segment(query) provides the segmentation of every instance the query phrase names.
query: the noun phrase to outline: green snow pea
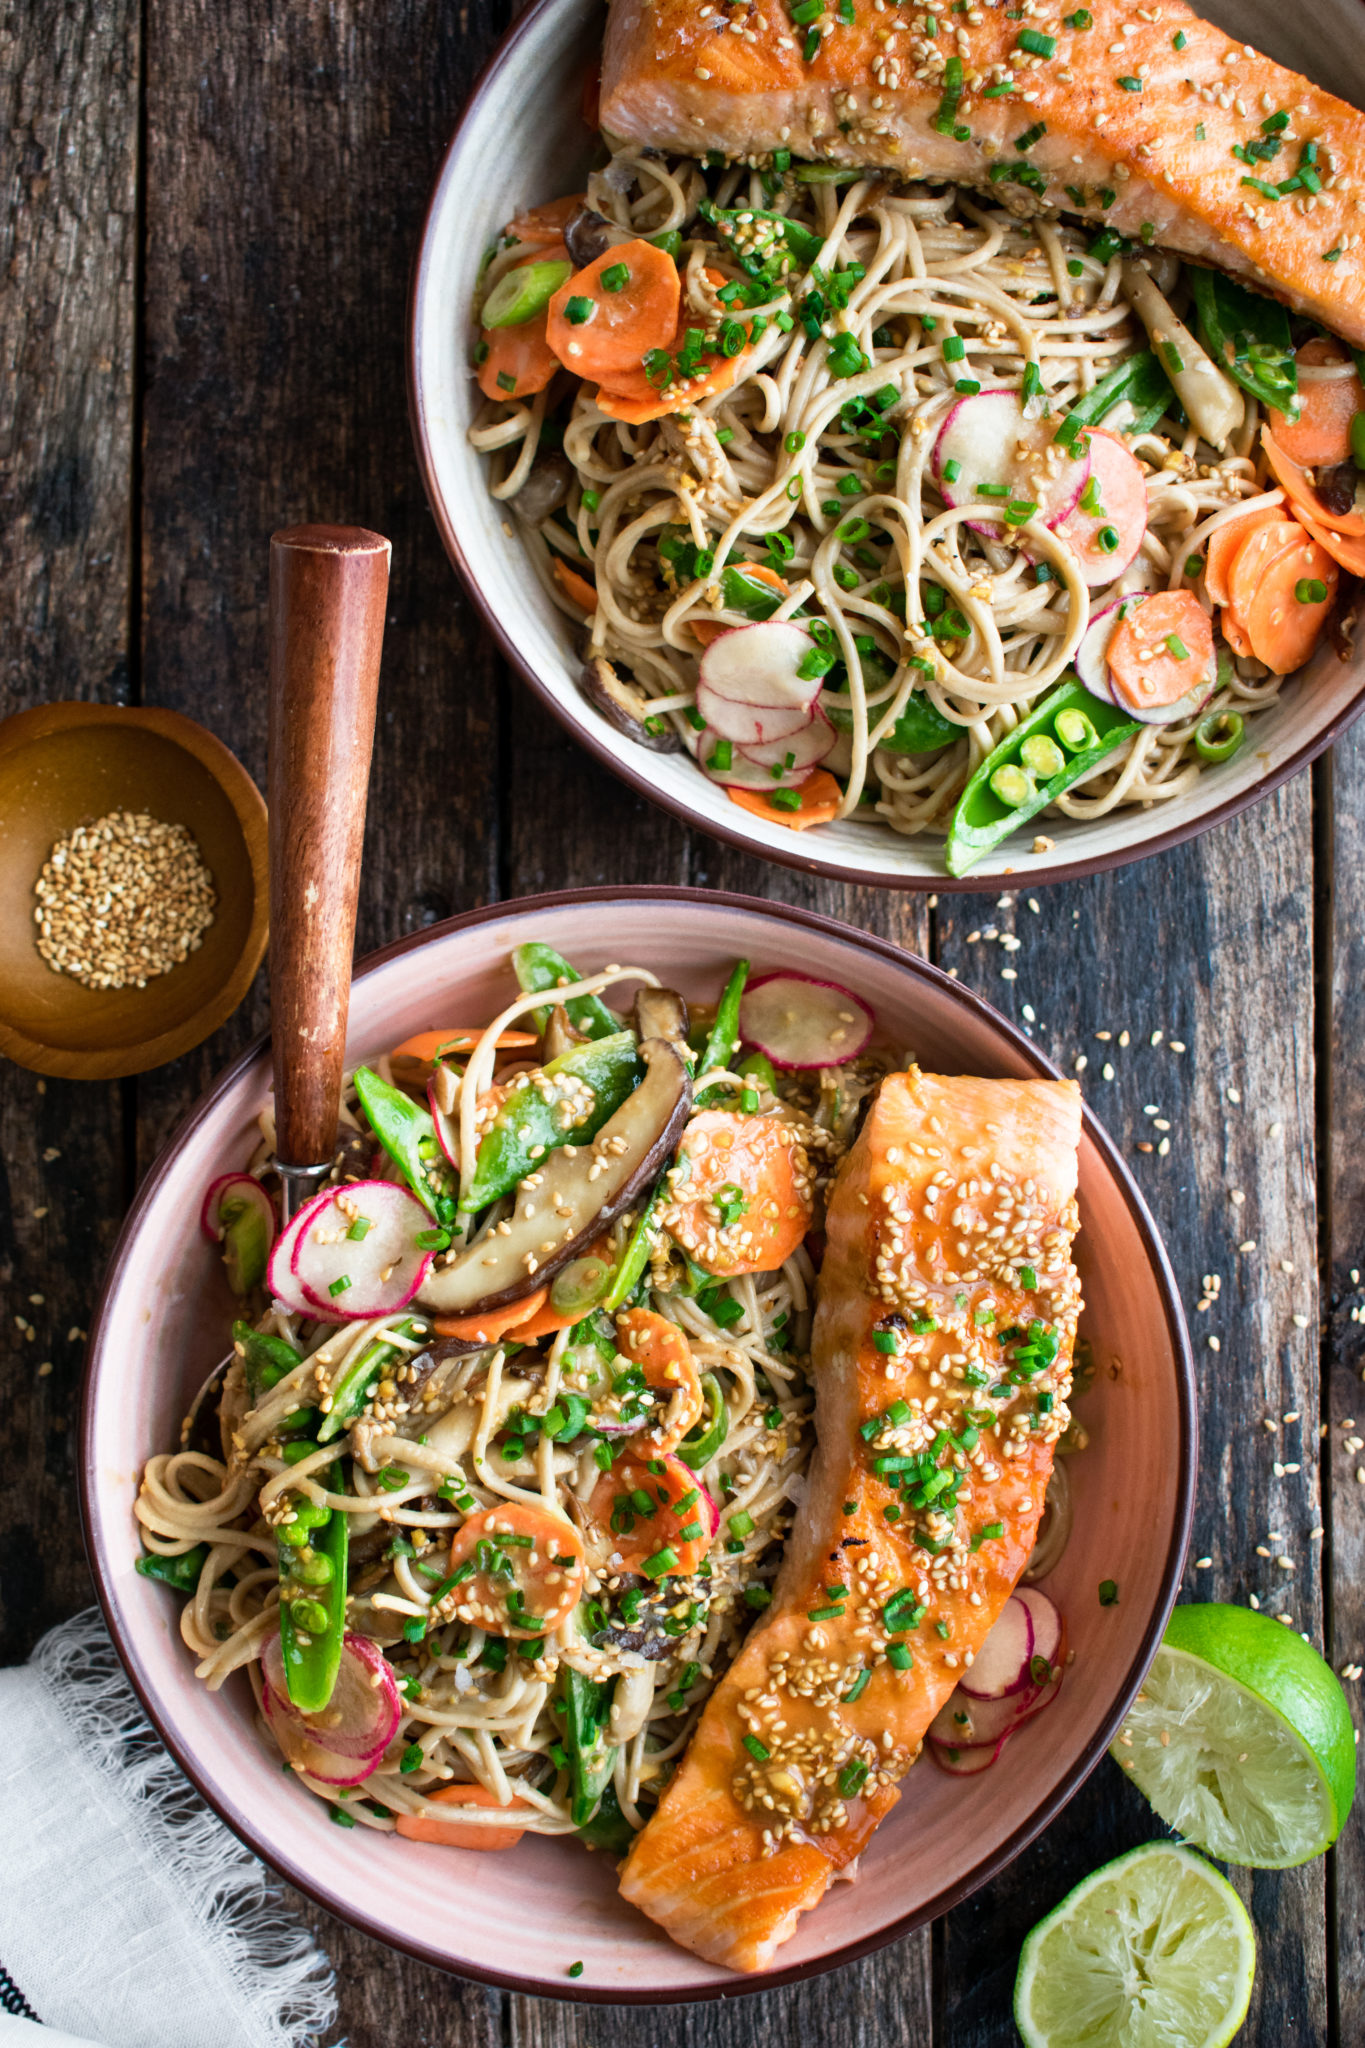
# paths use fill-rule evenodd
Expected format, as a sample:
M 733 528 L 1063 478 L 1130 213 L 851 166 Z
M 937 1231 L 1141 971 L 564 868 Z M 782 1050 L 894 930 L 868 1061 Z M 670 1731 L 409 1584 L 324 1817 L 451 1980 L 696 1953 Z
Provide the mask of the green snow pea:
M 1143 351 L 1122 361 L 1117 368 L 1101 381 L 1068 413 L 1053 438 L 1074 449 L 1084 427 L 1097 427 L 1118 404 L 1126 402 L 1133 410 L 1136 418 L 1124 428 L 1130 435 L 1149 431 L 1178 403 L 1171 382 L 1153 352 Z
M 573 1048 L 514 1085 L 482 1138 L 472 1174 L 460 1191 L 459 1207 L 473 1214 L 512 1190 L 548 1151 L 568 1143 L 586 1144 L 635 1089 L 644 1072 L 633 1033 L 617 1031 L 609 1038 L 598 1038 Z M 563 1113 L 568 1108 L 576 1120 L 566 1124 Z
M 612 1784 L 608 1783 L 603 1790 L 598 1808 L 592 1818 L 578 1829 L 579 1836 L 589 1847 L 603 1850 L 618 1858 L 627 1852 L 634 1838 L 634 1833 L 622 1812 Z
M 201 1570 L 208 1553 L 207 1545 L 200 1543 L 185 1553 L 174 1556 L 165 1556 L 147 1552 L 136 1559 L 135 1568 L 140 1575 L 157 1581 L 185 1594 L 192 1594 L 197 1586 Z
M 1082 778 L 1141 727 L 1117 707 L 1094 697 L 1073 677 L 1066 678 L 978 765 L 955 809 L 946 848 L 946 867 L 955 877 L 966 873 L 981 857 Z M 1065 757 L 1059 770 L 1042 780 L 1024 764 L 1025 743 L 1037 737 L 1060 742 Z M 1088 722 L 1085 738 L 1094 735 L 1094 744 L 1070 752 L 1065 735 L 1078 731 L 1072 720 L 1059 719 L 1059 714 L 1082 709 Z M 1050 763 L 1053 757 L 1031 749 L 1032 758 Z
M 249 1324 L 239 1320 L 233 1323 L 233 1344 L 242 1346 L 244 1368 L 249 1395 L 254 1405 L 302 1361 L 302 1353 L 278 1336 L 253 1329 Z
M 278 1550 L 280 1585 L 280 1636 L 289 1699 L 302 1713 L 319 1713 L 329 1704 L 339 1668 L 345 1624 L 348 1535 L 348 1515 L 317 1505 L 305 1496 L 295 1501 L 296 1522 L 281 1526 Z M 336 1462 L 324 1482 L 333 1493 L 343 1491 L 342 1469 Z M 307 1539 L 300 1545 L 294 1533 L 302 1523 Z
M 1283 306 L 1237 283 L 1221 273 L 1191 265 L 1187 267 L 1196 307 L 1200 337 L 1213 360 L 1255 398 L 1284 412 L 1292 421 L 1299 417 L 1297 368 L 1288 314 Z
M 740 1042 L 739 1012 L 749 971 L 748 960 L 738 961 L 723 992 L 714 1022 L 698 1062 L 697 1078 L 716 1068 L 729 1069 Z M 701 1108 L 721 1099 L 724 1091 L 718 1088 L 702 1089 L 694 1098 L 694 1107 Z
M 614 1680 L 599 1684 L 566 1664 L 561 1667 L 562 1725 L 569 1759 L 571 1794 L 571 1816 L 576 1827 L 585 1827 L 595 1815 L 614 1770 L 616 1748 L 606 1739 Z
M 454 1176 L 440 1149 L 430 1111 L 363 1065 L 353 1075 L 358 1095 L 377 1140 L 402 1173 L 407 1185 L 439 1223 L 448 1224 L 455 1220 Z
M 539 942 L 529 942 L 516 948 L 512 955 L 513 968 L 523 992 L 554 991 L 557 987 L 574 983 L 583 977 L 550 946 Z M 594 1040 L 620 1033 L 620 1023 L 597 995 L 575 997 L 565 1005 L 570 1021 L 579 1032 Z M 537 1029 L 543 1032 L 549 1022 L 550 1010 L 548 1005 L 533 1012 Z
M 362 1411 L 374 1388 L 391 1362 L 405 1358 L 409 1355 L 396 1345 L 379 1338 L 363 1348 L 359 1356 L 350 1362 L 331 1390 L 332 1406 L 323 1417 L 317 1430 L 317 1443 L 326 1443 L 347 1428 Z M 421 1317 L 406 1316 L 389 1326 L 395 1334 L 402 1336 L 426 1336 L 430 1328 Z

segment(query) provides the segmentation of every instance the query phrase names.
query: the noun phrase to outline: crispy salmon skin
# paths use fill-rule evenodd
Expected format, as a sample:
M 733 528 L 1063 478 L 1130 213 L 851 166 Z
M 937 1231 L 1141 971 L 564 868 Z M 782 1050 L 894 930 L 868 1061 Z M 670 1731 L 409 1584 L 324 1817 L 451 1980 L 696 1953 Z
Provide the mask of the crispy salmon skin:
M 1357 345 L 1365 345 L 1365 273 L 1360 262 L 1365 182 L 1365 115 L 1170 0 L 1144 7 L 1127 0 L 1096 0 L 1077 10 L 976 0 L 964 11 L 859 0 L 849 25 L 830 6 L 811 30 L 794 26 L 780 0 L 740 0 L 733 6 L 698 6 L 694 0 L 613 0 L 604 59 L 601 123 L 615 137 L 696 155 L 708 149 L 762 161 L 783 149 L 794 157 L 892 168 L 902 179 L 937 178 L 982 187 L 1020 213 L 1059 209 L 1106 222 L 1125 236 L 1161 245 L 1250 280 Z
M 962 1676 L 1020 1576 L 1034 1544 L 1057 1438 L 1067 1426 L 1071 1357 L 1080 1301 L 1072 1250 L 1081 1101 L 1075 1083 L 938 1077 L 911 1070 L 886 1078 L 831 1193 L 813 1344 L 818 1447 L 769 1609 L 707 1702 L 683 1763 L 624 1864 L 621 1891 L 685 1947 L 738 1971 L 761 1971 L 888 1811 L 933 1719 Z

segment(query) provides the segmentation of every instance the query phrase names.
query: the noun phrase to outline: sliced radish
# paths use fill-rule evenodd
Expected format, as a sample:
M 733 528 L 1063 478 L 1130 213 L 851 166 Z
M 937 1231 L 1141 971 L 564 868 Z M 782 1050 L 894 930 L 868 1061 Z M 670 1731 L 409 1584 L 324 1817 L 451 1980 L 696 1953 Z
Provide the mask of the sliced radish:
M 1124 573 L 1139 553 L 1148 523 L 1147 475 L 1131 452 L 1115 435 L 1093 429 L 1087 436 L 1091 476 L 1081 495 L 1099 506 L 1092 513 L 1079 501 L 1056 530 L 1076 556 L 1085 582 L 1093 587 L 1111 583 Z M 1107 552 L 1100 544 L 1099 534 L 1110 531 L 1117 536 L 1117 546 Z
M 792 1071 L 840 1064 L 858 1056 L 870 1042 L 875 1030 L 875 1016 L 863 1001 L 841 985 L 792 972 L 778 971 L 750 981 L 740 1007 L 740 1029 L 743 1040 L 765 1054 L 776 1066 Z
M 1016 391 L 994 390 L 963 398 L 948 414 L 935 445 L 931 466 L 946 504 L 952 507 L 966 506 L 979 496 L 983 484 L 1014 499 L 1038 503 L 1040 518 L 1055 528 L 1073 511 L 1090 475 L 1090 455 L 1084 450 L 1078 455 L 1067 454 L 1046 421 L 1026 419 Z M 983 503 L 983 517 L 969 521 L 974 530 L 986 535 L 999 535 L 1001 523 L 986 516 Z M 944 473 L 955 463 L 950 479 Z
M 293 1272 L 292 1263 L 299 1236 L 310 1213 L 330 1197 L 330 1191 L 326 1191 L 304 1205 L 274 1242 L 267 1265 L 267 1285 L 274 1299 L 290 1312 L 312 1319 L 318 1314 L 315 1306 L 305 1295 Z
M 817 711 L 803 728 L 790 736 L 742 746 L 741 750 L 746 759 L 767 769 L 774 786 L 801 781 L 830 753 L 837 739 L 835 729 L 823 712 Z
M 1019 1585 L 1012 1600 L 1021 1603 L 1028 1611 L 1032 1626 L 1033 1639 L 1031 1656 L 1044 1658 L 1050 1666 L 1057 1663 L 1062 1640 L 1063 1626 L 1060 1612 L 1050 1598 L 1034 1586 Z M 971 1676 L 977 1675 L 975 1665 Z
M 326 1189 L 309 1208 L 304 1229 L 295 1236 L 291 1265 L 294 1280 L 316 1312 L 338 1320 L 359 1320 L 394 1312 L 414 1299 L 431 1265 L 432 1251 L 417 1244 L 417 1237 L 430 1231 L 432 1219 L 411 1191 L 392 1181 L 372 1180 Z
M 268 1637 L 261 1654 L 262 1669 L 280 1716 L 294 1720 L 306 1739 L 346 1759 L 371 1759 L 382 1752 L 397 1729 L 401 1715 L 401 1702 L 396 1679 L 378 1644 L 352 1631 L 345 1634 L 337 1677 L 327 1709 L 317 1715 L 305 1716 L 290 1701 L 279 1633 Z
M 427 1099 L 439 1148 L 447 1161 L 458 1174 L 459 1168 L 458 1141 L 458 1129 L 453 1120 L 439 1106 L 436 1095 L 436 1084 L 434 1075 L 427 1085 Z
M 769 620 L 729 630 L 711 642 L 701 657 L 700 678 L 707 691 L 736 704 L 745 704 L 771 711 L 811 708 L 821 689 L 822 677 L 801 675 L 800 671 L 815 650 L 810 634 L 795 623 Z
M 205 1236 L 215 1243 L 221 1242 L 225 1226 L 223 1211 L 224 1202 L 234 1200 L 248 1202 L 260 1211 L 273 1239 L 276 1222 L 274 1206 L 266 1191 L 252 1175 L 242 1172 L 233 1172 L 219 1177 L 212 1182 L 205 1195 L 201 1210 L 200 1223 Z
M 1001 1737 L 996 1743 L 947 1747 L 936 1744 L 933 1749 L 934 1760 L 950 1775 L 974 1775 L 990 1767 L 997 1759 L 1008 1737 Z
M 1074 660 L 1077 676 L 1086 689 L 1103 700 L 1112 701 L 1106 653 L 1110 637 L 1120 621 L 1141 600 L 1141 592 L 1115 600 L 1091 616 L 1089 624 L 1078 646 Z
M 747 745 L 776 740 L 800 732 L 813 715 L 808 705 L 760 706 L 721 696 L 703 680 L 697 688 L 697 708 L 714 732 L 737 743 Z
M 708 727 L 698 736 L 697 759 L 710 779 L 724 786 L 758 791 L 797 786 L 812 773 L 809 768 L 788 776 L 773 777 L 770 767 L 750 758 L 746 750 Z
M 1034 1653 L 1035 1634 L 1031 1610 L 1018 1596 L 1011 1596 L 978 1652 L 966 1676 L 960 1681 L 959 1690 L 975 1700 L 995 1700 L 1015 1695 L 1031 1683 L 1030 1661 Z
M 263 1709 L 272 1733 L 288 1762 L 318 1781 L 334 1786 L 349 1786 L 361 1783 L 374 1769 L 383 1756 L 383 1746 L 359 1758 L 347 1756 L 317 1740 L 302 1717 L 267 1683 L 263 1689 Z

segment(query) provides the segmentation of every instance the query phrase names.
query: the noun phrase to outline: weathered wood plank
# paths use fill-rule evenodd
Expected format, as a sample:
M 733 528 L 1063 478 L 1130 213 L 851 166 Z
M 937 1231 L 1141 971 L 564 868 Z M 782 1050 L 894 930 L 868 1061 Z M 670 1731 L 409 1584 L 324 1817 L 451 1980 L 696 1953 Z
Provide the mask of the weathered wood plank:
M 1323 1001 L 1330 1001 L 1330 1032 L 1323 1035 L 1329 1060 L 1326 1127 L 1324 1264 L 1328 1293 L 1326 1313 L 1328 1387 L 1325 1414 L 1331 1441 L 1324 1475 L 1328 1485 L 1330 1659 L 1338 1672 L 1365 1663 L 1365 1307 L 1365 1065 L 1365 736 L 1358 725 L 1318 770 L 1319 856 L 1324 869 L 1319 898 L 1319 985 Z M 1365 2037 L 1365 1946 L 1361 1933 L 1360 1899 L 1365 1895 L 1365 1842 L 1357 1819 L 1333 1853 L 1331 1905 L 1337 1984 L 1336 2040 L 1345 2045 Z M 1345 1684 L 1359 1731 L 1365 1707 L 1358 1682 Z
M 1193 1555 L 1213 1562 L 1188 1574 L 1184 1597 L 1259 1602 L 1321 1642 L 1316 1303 L 1311 782 L 1303 777 L 1236 822 L 1162 858 L 1055 892 L 1010 889 L 1007 897 L 943 897 L 936 918 L 941 959 L 1031 1032 L 1067 1073 L 1079 1072 L 1088 1101 L 1123 1147 L 1166 1240 L 1191 1324 L 1200 1384 L 1201 1454 Z M 1029 1927 L 1084 1873 L 1137 1840 L 1163 1832 L 1138 1795 L 1107 1760 L 1072 1808 L 1010 1872 L 947 1921 L 943 1997 L 952 2048 L 982 2048 L 1005 2037 L 1018 1944 Z M 1321 1864 L 1280 1875 L 1234 1876 L 1255 1917 L 1262 1957 L 1247 2039 L 1301 2044 L 1326 2040 L 1325 1870 Z M 1098 1393 L 1085 1417 L 1104 1427 Z
M 6 575 L 0 580 L 0 709 L 6 714 L 52 698 L 125 699 L 129 688 L 129 514 L 132 470 L 139 18 L 135 0 L 54 0 L 54 5 L 11 8 L 0 22 L 0 90 L 6 139 L 0 245 L 7 309 L 0 337 L 0 520 L 5 536 Z M 119 1086 L 44 1081 L 5 1063 L 0 1073 L 0 1285 L 5 1303 L 0 1371 L 0 1428 L 8 1451 L 0 1497 L 0 1661 L 24 1657 L 39 1633 L 90 1598 L 76 1500 L 74 1424 L 85 1324 L 122 1208 L 124 1104 Z

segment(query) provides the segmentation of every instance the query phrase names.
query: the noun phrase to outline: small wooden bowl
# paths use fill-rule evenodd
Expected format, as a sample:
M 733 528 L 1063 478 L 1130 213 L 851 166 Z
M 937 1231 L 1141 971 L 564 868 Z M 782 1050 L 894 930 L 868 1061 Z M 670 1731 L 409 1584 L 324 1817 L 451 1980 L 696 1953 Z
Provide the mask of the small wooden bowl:
M 206 1039 L 243 1000 L 263 956 L 269 935 L 266 806 L 252 779 L 225 745 L 196 723 L 170 710 L 66 701 L 32 708 L 0 724 L 0 990 L 0 1053 L 38 1073 L 83 1079 L 110 1079 L 144 1071 L 181 1055 Z M 141 987 L 96 991 L 49 967 L 37 951 L 33 887 L 54 843 L 78 825 L 114 810 L 146 811 L 160 821 L 183 824 L 195 837 L 217 893 L 213 923 L 187 960 Z

